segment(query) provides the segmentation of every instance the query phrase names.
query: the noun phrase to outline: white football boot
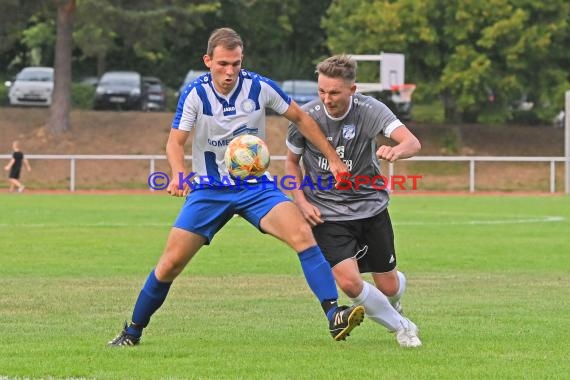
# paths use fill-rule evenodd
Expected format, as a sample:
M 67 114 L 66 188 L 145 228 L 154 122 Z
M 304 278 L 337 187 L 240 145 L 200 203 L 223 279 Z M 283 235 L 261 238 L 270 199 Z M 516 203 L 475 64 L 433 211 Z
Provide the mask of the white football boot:
M 414 347 L 418 347 L 422 345 L 422 344 L 418 336 L 419 330 L 417 326 L 411 321 L 404 317 L 402 323 L 402 327 L 395 332 L 397 341 L 400 346 L 409 348 Z

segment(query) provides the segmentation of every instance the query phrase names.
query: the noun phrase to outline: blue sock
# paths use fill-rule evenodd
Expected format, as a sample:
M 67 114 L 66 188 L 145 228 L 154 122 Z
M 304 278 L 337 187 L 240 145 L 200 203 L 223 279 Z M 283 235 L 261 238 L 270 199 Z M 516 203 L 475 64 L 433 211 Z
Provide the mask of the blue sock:
M 153 313 L 162 305 L 167 295 L 172 282 L 160 282 L 156 277 L 153 269 L 149 275 L 139 295 L 134 308 L 132 316 L 132 323 L 127 329 L 127 333 L 139 337 L 142 333 L 142 328 L 147 326 Z M 133 326 L 134 323 L 137 326 Z
M 338 293 L 332 272 L 330 266 L 324 257 L 319 247 L 315 245 L 303 251 L 298 254 L 307 283 L 320 302 L 329 320 L 331 320 L 337 307 L 336 302 L 338 298 Z

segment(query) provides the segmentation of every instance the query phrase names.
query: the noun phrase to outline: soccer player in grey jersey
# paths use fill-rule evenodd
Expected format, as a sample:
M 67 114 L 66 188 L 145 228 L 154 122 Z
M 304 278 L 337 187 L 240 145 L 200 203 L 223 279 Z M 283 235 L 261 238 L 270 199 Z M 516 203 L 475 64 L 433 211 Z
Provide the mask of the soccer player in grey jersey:
M 367 316 L 395 333 L 398 343 L 404 347 L 416 347 L 421 345 L 416 324 L 401 315 L 400 299 L 405 289 L 406 280 L 404 275 L 396 269 L 396 259 L 393 231 L 388 211 L 389 195 L 380 176 L 379 158 L 392 162 L 399 159 L 411 157 L 422 148 L 418 140 L 383 103 L 371 97 L 356 93 L 356 62 L 346 55 L 339 55 L 328 58 L 317 65 L 319 98 L 302 106 L 316 121 L 345 164 L 353 177 L 376 179 L 373 183 L 360 183 L 357 190 L 354 185 L 349 189 L 337 189 L 327 185 L 329 176 L 327 159 L 309 142 L 305 139 L 294 124 L 290 124 L 287 139 L 288 153 L 286 163 L 286 174 L 296 177 L 296 183 L 302 183 L 301 157 L 306 175 L 314 186 L 303 186 L 292 191 L 296 203 L 305 218 L 313 227 L 313 231 L 318 242 L 331 266 L 338 285 L 355 303 L 365 307 Z M 377 149 L 376 138 L 380 133 L 396 142 L 395 146 L 382 146 Z M 361 273 L 371 273 L 375 286 L 362 280 Z
M 237 213 L 261 231 L 274 236 L 287 244 L 297 252 L 304 275 L 311 290 L 319 301 L 329 323 L 329 330 L 334 340 L 344 340 L 354 328 L 362 322 L 365 310 L 361 305 L 339 306 L 337 302 L 338 294 L 331 268 L 325 259 L 312 234 L 312 230 L 291 200 L 278 188 L 266 188 L 264 182 L 244 188 L 222 180 L 229 174 L 223 158 L 228 144 L 235 136 L 246 134 L 265 136 L 265 107 L 269 107 L 298 125 L 306 136 L 332 161 L 331 172 L 335 174 L 346 170 L 346 166 L 336 154 L 314 121 L 271 80 L 242 68 L 244 43 L 237 32 L 230 28 L 218 28 L 211 33 L 203 59 L 210 72 L 189 84 L 181 94 L 166 147 L 168 161 L 173 173 L 167 192 L 173 196 L 187 196 L 167 239 L 166 246 L 155 267 L 148 276 L 135 303 L 130 324 L 126 324 L 121 332 L 107 344 L 111 347 L 126 347 L 139 345 L 143 331 L 148 325 L 152 316 L 162 306 L 173 282 L 203 245 L 208 245 L 221 228 Z M 193 172 L 199 176 L 206 175 L 219 182 L 213 187 L 208 186 L 193 188 L 183 179 L 187 174 L 184 158 L 185 146 L 193 129 L 194 133 L 192 140 Z

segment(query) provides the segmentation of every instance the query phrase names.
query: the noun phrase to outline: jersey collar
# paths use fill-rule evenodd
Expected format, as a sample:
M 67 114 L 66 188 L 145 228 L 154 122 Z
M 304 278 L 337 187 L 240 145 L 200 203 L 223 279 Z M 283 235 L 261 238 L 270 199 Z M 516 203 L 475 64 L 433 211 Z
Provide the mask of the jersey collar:
M 351 110 L 353 102 L 353 96 L 351 96 L 349 102 L 349 106 L 346 112 L 342 116 L 338 117 L 334 117 L 328 114 L 326 107 L 323 102 L 323 108 L 325 113 L 328 118 L 334 121 L 340 121 L 344 119 L 348 114 Z

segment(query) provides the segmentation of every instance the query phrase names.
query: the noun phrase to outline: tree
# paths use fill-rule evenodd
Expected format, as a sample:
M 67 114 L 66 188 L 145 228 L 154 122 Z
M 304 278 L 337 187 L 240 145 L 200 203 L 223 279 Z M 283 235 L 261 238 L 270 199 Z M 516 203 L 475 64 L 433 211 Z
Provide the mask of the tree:
M 30 25 L 41 19 L 48 4 L 42 1 L 3 0 L 1 5 L 0 18 L 0 70 L 16 71 L 28 65 L 33 62 L 31 51 L 35 48 L 45 47 L 44 51 L 48 51 L 50 47 L 48 41 L 39 39 L 39 33 L 30 32 L 26 35 Z M 44 33 L 49 39 L 50 33 Z M 43 63 L 42 59 L 39 63 Z
M 70 129 L 69 117 L 71 106 L 71 76 L 72 38 L 74 18 L 76 7 L 76 0 L 57 0 L 57 25 L 55 54 L 54 73 L 54 87 L 50 109 L 50 114 L 48 124 L 48 129 L 52 134 L 57 135 Z
M 328 46 L 333 51 L 361 54 L 390 51 L 406 53 L 407 76 L 419 84 L 417 93 L 424 96 L 439 95 L 444 103 L 446 120 L 467 120 L 477 116 L 487 116 L 494 113 L 503 118 L 512 117 L 512 103 L 522 98 L 534 101 L 537 112 L 545 119 L 556 111 L 552 99 L 559 98 L 563 87 L 569 85 L 568 61 L 567 48 L 570 37 L 569 23 L 570 2 L 559 0 L 465 0 L 461 1 L 381 0 L 334 0 L 322 25 L 329 35 Z
M 242 36 L 245 46 L 245 67 L 251 70 L 270 77 L 281 80 L 288 79 L 313 79 L 315 64 L 318 59 L 328 54 L 328 49 L 325 43 L 326 36 L 320 25 L 320 21 L 332 0 L 307 1 L 299 0 L 227 0 L 222 2 L 220 12 L 207 21 L 208 32 L 217 27 L 224 26 L 231 26 Z M 200 50 L 203 55 L 205 48 L 205 39 Z
M 108 69 L 128 69 L 158 76 L 171 83 L 171 75 L 178 82 L 189 68 L 179 63 L 187 61 L 190 53 L 196 58 L 201 57 L 202 52 L 197 56 L 193 43 L 196 31 L 204 28 L 203 17 L 216 12 L 220 6 L 217 1 L 199 2 L 190 2 L 183 0 L 126 0 L 119 2 L 111 0 L 78 0 L 78 25 L 74 33 L 74 39 L 83 59 L 96 58 L 96 75 L 100 76 Z

